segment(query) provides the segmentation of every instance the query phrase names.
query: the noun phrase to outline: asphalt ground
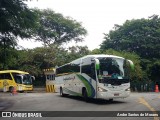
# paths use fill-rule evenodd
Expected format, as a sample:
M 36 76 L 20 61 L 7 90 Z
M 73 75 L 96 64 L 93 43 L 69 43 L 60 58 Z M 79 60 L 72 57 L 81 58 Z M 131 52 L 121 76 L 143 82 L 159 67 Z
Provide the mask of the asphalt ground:
M 112 102 L 105 100 L 100 100 L 90 99 L 89 102 L 85 102 L 82 97 L 67 96 L 69 97 L 62 97 L 57 93 L 34 92 L 32 93 L 19 93 L 15 95 L 13 95 L 9 93 L 0 93 L 0 111 L 4 112 L 4 111 L 8 112 L 12 111 L 12 112 L 16 111 L 21 112 L 29 111 L 30 112 L 41 112 L 42 114 L 42 118 L 38 118 L 40 119 L 49 120 L 47 119 L 70 120 L 74 119 L 81 120 L 79 119 L 100 120 L 108 119 L 123 120 L 155 120 L 159 120 L 160 104 L 160 93 L 151 92 L 147 93 L 131 93 L 130 97 L 129 97 L 125 99 L 116 99 Z M 138 112 L 139 116 L 141 112 L 144 114 L 158 114 L 158 116 L 148 117 L 149 116 L 142 117 L 134 115 L 135 116 L 128 116 L 129 113 L 137 113 L 137 110 Z M 0 118 L 1 119 L 15 119 L 15 120 L 19 119 L 23 120 L 27 119 L 34 119 L 32 118 L 25 117 L 21 118 L 17 117 L 15 118 L 11 117 L 13 118 Z M 128 115 L 126 116 L 122 116 L 126 114 Z M 110 115 L 110 114 L 114 114 L 115 115 Z M 117 115 L 120 114 L 119 116 Z

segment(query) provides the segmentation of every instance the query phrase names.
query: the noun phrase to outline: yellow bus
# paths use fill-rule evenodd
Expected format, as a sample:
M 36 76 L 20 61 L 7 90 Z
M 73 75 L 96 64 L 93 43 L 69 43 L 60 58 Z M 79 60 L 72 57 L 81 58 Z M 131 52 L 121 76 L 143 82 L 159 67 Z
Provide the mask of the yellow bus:
M 15 87 L 17 91 L 22 92 L 27 91 L 31 91 L 33 90 L 33 86 L 32 81 L 35 79 L 34 76 L 32 76 L 27 72 L 16 70 L 2 70 L 4 71 L 0 71 L 0 91 L 2 91 L 7 92 L 7 91 L 11 92 L 13 89 Z
M 51 68 L 47 69 L 43 69 L 44 74 L 46 79 L 46 92 L 55 92 L 55 69 L 54 68 Z

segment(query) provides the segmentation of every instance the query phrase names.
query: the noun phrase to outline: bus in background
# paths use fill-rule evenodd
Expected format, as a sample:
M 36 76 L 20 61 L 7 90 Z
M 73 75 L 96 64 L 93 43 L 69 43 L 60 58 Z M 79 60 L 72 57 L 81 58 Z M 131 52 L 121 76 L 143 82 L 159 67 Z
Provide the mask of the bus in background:
M 14 87 L 15 87 L 17 91 L 22 92 L 27 91 L 31 91 L 33 90 L 33 86 L 32 81 L 35 79 L 34 76 L 32 76 L 27 72 L 16 70 L 2 70 L 4 71 L 0 71 L 0 90 L 5 92 L 10 91 L 11 93 Z
M 129 96 L 130 94 L 130 77 L 129 79 L 130 73 L 130 69 L 134 69 L 134 67 L 133 62 L 122 57 L 111 55 L 87 55 L 87 56 L 77 59 L 71 62 L 56 68 L 56 76 L 55 78 L 57 85 L 59 88 L 57 89 L 61 96 L 69 95 L 80 96 L 84 97 L 85 102 L 86 101 L 90 98 L 101 99 L 106 99 L 111 101 L 116 98 L 125 98 Z
M 43 69 L 44 74 L 46 79 L 46 92 L 55 92 L 55 69 L 54 68 L 51 68 L 47 69 Z

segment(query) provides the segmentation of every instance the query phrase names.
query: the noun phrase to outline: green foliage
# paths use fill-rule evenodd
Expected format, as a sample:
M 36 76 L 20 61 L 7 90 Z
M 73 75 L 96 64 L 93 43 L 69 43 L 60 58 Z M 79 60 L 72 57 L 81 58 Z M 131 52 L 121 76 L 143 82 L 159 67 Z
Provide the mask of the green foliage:
M 2 35 L 9 35 L 4 37 L 13 36 L 18 36 L 22 38 L 30 37 L 30 32 L 31 28 L 35 25 L 35 20 L 34 22 L 35 17 L 34 13 L 29 9 L 28 9 L 27 5 L 22 1 L 24 0 L 1 0 L 0 3 L 0 19 L 1 21 L 0 34 L 2 38 Z
M 105 39 L 101 45 L 101 50 L 106 50 L 111 48 L 118 51 L 124 51 L 133 52 L 139 55 L 141 59 L 140 63 L 142 68 L 145 73 L 146 74 L 142 76 L 148 77 L 153 80 L 155 80 L 158 78 L 160 78 L 160 75 L 156 72 L 155 72 L 155 68 L 158 72 L 157 65 L 157 59 L 159 59 L 160 57 L 160 32 L 160 19 L 157 15 L 153 15 L 147 19 L 141 18 L 143 19 L 139 19 L 127 20 L 122 26 L 118 25 L 115 25 L 115 29 L 110 31 L 109 34 L 105 34 L 104 40 Z M 155 76 L 154 72 L 155 73 L 157 74 Z
M 26 50 L 22 50 L 18 51 L 19 55 L 19 58 L 17 60 L 19 68 L 17 69 L 21 69 L 29 72 L 37 76 L 40 74 L 42 74 L 42 69 L 46 68 L 50 68 L 49 67 L 54 65 L 55 63 L 54 64 L 55 54 L 56 54 L 58 49 L 54 47 L 53 48 L 47 47 L 40 47 L 38 48 Z
M 11 48 L 9 47 L 4 50 L 6 51 L 5 53 L 3 48 L 0 48 L 0 70 L 5 69 L 15 69 L 17 62 L 16 61 L 18 54 L 17 55 L 17 50 L 13 48 Z M 4 62 L 6 64 L 4 67 Z M 5 59 L 6 58 L 8 59 Z
M 15 68 L 28 71 L 34 73 L 32 74 L 36 74 L 40 73 L 42 68 L 47 67 L 45 68 L 52 66 L 56 64 L 61 65 L 64 61 L 63 56 L 66 56 L 66 50 L 56 47 L 56 44 L 60 44 L 68 42 L 72 40 L 77 41 L 75 42 L 82 41 L 84 36 L 88 33 L 87 32 L 81 25 L 82 24 L 68 17 L 64 17 L 64 16 L 60 14 L 48 9 L 47 10 L 43 10 L 33 9 L 35 10 L 28 9 L 27 5 L 23 2 L 25 0 L 1 0 L 0 3 L 0 21 L 1 19 L 0 28 L 0 47 L 1 54 L 0 63 L 0 69 L 8 69 Z M 41 41 L 46 45 L 46 44 L 53 47 L 50 47 L 38 48 L 31 50 L 23 50 L 19 51 L 14 49 L 14 48 L 17 44 L 17 38 L 20 38 L 32 38 Z M 55 60 L 55 59 L 59 59 L 55 64 Z M 15 54 L 12 53 L 15 51 Z M 61 61 L 59 58 L 62 58 Z M 68 60 L 67 57 L 66 60 Z
M 64 17 L 63 15 L 59 13 L 55 13 L 55 12 L 49 9 L 44 10 L 40 10 L 36 9 L 34 10 L 38 17 L 38 21 L 39 25 L 35 34 L 35 39 L 42 42 L 47 45 L 54 44 L 52 43 L 60 44 L 68 42 L 72 40 L 77 41 L 75 42 L 82 41 L 83 39 L 83 35 L 84 37 L 87 33 L 87 31 L 80 25 L 82 24 L 73 19 L 68 17 Z
M 105 39 L 101 45 L 101 49 L 104 50 L 111 48 L 116 50 L 120 51 L 124 50 L 129 52 L 133 52 L 137 53 L 140 57 L 148 59 L 153 58 L 160 58 L 160 35 L 160 18 L 156 15 L 153 16 L 147 19 L 140 19 L 134 20 L 134 19 L 129 21 L 128 19 L 122 26 L 118 25 L 115 26 L 115 30 L 110 31 L 109 34 L 105 34 Z
M 153 63 L 148 65 L 147 71 L 150 76 L 149 77 L 154 80 L 154 81 L 159 83 L 160 85 L 160 60 L 158 59 Z
M 95 49 L 93 50 L 92 50 L 90 54 L 103 54 L 104 51 L 103 51 L 99 49 Z
M 87 46 L 71 46 L 73 47 L 69 47 L 68 52 L 67 60 L 68 58 L 67 62 L 70 62 L 74 60 L 89 54 L 91 52 L 89 51 Z
M 20 50 L 13 49 L 9 51 L 9 49 L 7 52 L 10 56 L 8 58 L 10 57 L 7 62 L 8 64 L 8 69 L 17 69 L 21 70 L 26 71 L 36 76 L 39 76 L 43 74 L 43 69 L 62 65 L 72 61 L 73 60 L 85 55 L 89 53 L 89 51 L 87 47 L 86 46 L 82 47 L 83 46 L 70 47 L 69 50 L 67 50 L 57 45 L 53 45 L 49 47 L 39 47 L 34 49 Z
M 29 9 L 28 9 L 27 5 L 23 2 L 25 0 L 0 0 L 0 21 L 1 19 L 0 26 L 0 47 L 4 49 L 0 49 L 3 50 L 3 69 L 7 69 L 9 65 L 7 65 L 9 61 L 6 61 L 11 58 L 7 58 L 8 56 L 7 50 L 14 48 L 17 44 L 17 37 L 23 38 L 27 38 L 31 37 L 32 32 L 35 25 L 35 19 L 36 17 L 34 13 Z M 0 61 L 2 61 L 1 59 Z

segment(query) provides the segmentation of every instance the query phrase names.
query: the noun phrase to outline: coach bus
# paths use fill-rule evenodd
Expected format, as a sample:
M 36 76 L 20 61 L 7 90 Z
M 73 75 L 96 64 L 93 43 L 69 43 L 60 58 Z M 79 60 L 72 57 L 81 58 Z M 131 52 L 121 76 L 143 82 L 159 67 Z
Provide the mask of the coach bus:
M 61 93 L 60 94 L 61 96 L 70 95 L 80 96 L 84 97 L 84 101 L 88 101 L 88 98 L 102 99 L 106 99 L 112 101 L 116 98 L 125 98 L 129 96 L 130 94 L 130 70 L 135 68 L 133 62 L 122 57 L 111 55 L 88 55 L 61 66 L 56 69 L 56 75 L 55 79 L 57 83 L 56 85 L 57 87 L 57 91 Z
M 32 81 L 35 79 L 34 76 L 32 76 L 27 72 L 16 70 L 2 70 L 4 71 L 0 71 L 0 90 L 5 92 L 10 91 L 8 92 L 12 92 L 13 88 L 15 87 L 17 91 L 22 92 L 27 91 L 31 91 L 33 90 L 33 86 Z

